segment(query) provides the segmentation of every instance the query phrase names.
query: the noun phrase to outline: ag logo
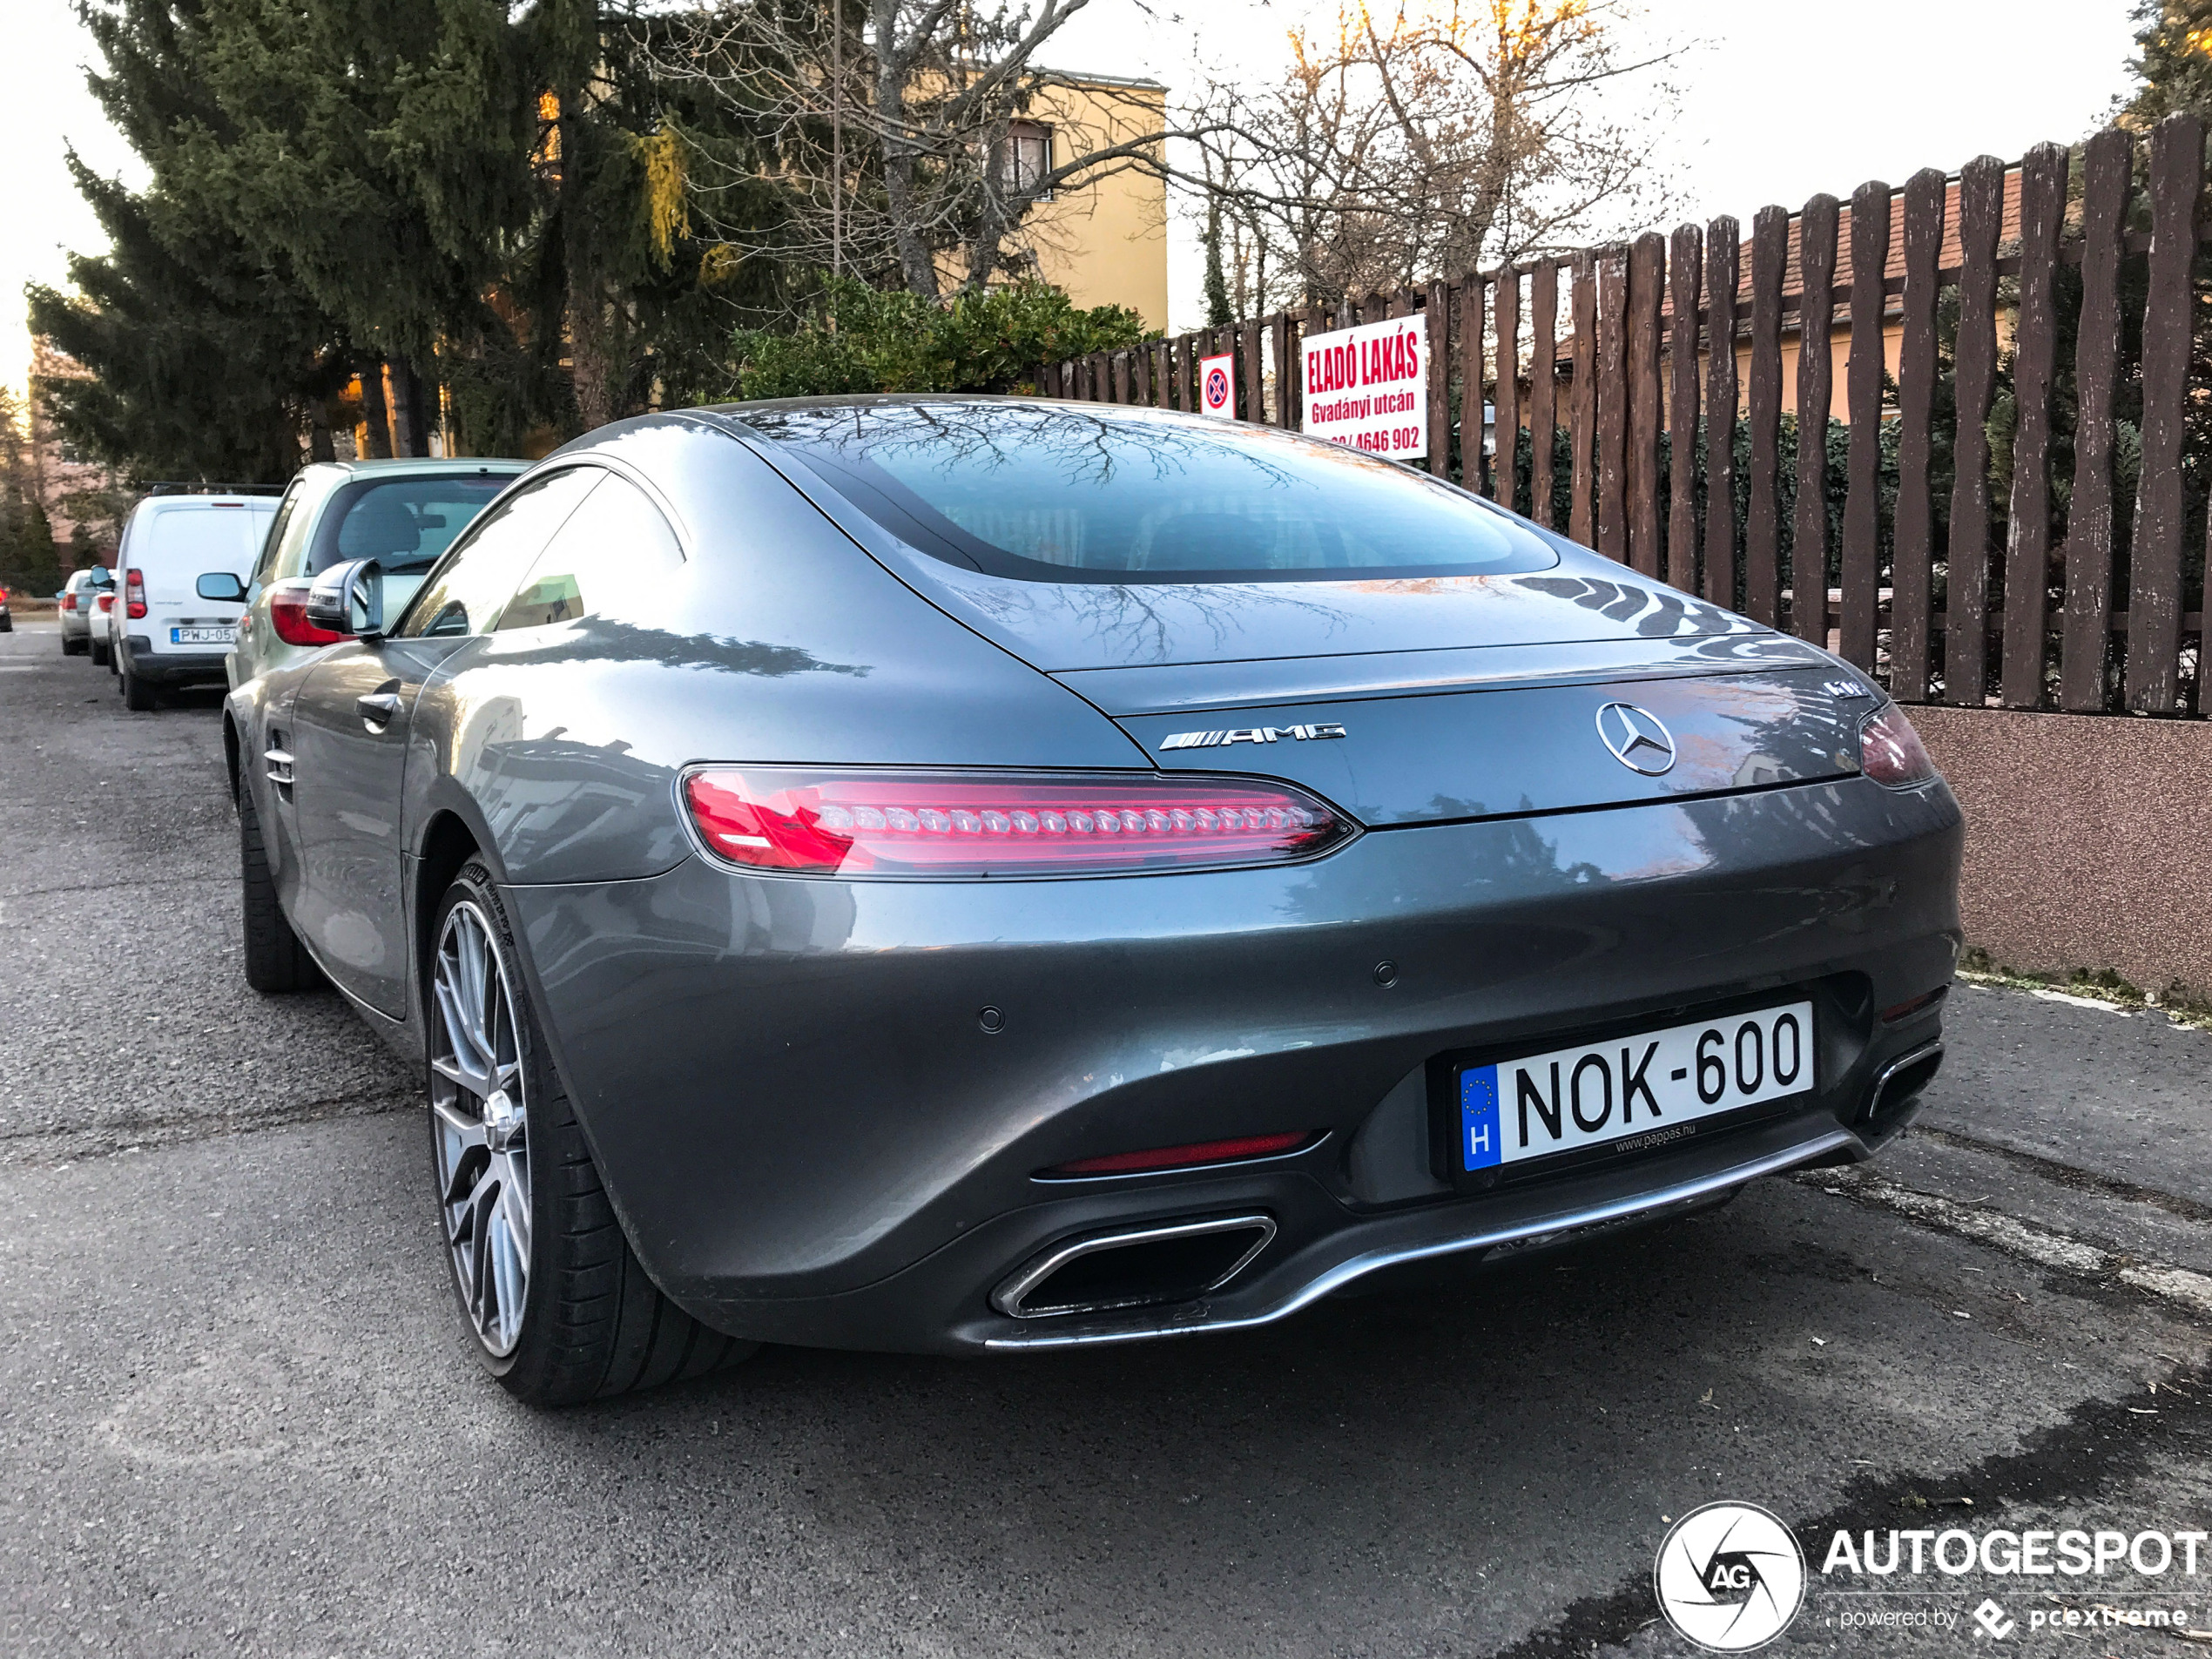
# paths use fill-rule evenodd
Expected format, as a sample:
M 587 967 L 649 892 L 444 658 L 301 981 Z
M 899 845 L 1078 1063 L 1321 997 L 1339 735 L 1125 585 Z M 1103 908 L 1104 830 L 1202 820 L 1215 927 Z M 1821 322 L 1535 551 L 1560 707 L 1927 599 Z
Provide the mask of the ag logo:
M 1662 1543 L 1655 1568 L 1655 1588 L 1661 1611 L 1678 1634 L 1708 1651 L 1740 1654 L 1762 1647 L 1784 1631 L 1804 1602 L 1806 1572 L 1803 1554 L 1794 1536 L 1777 1517 L 1757 1506 L 1720 1501 L 1697 1508 L 1675 1523 Z

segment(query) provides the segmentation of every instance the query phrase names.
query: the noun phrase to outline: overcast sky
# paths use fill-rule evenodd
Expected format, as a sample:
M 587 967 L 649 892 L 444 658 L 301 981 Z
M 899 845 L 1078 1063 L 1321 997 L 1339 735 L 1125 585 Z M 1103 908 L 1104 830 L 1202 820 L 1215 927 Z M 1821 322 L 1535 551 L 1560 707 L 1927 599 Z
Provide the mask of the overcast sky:
M 2094 126 L 2126 86 L 2132 44 L 2128 0 L 1858 0 L 1850 7 L 1776 0 L 1646 0 L 1637 28 L 1656 41 L 1684 49 L 1670 73 L 1683 92 L 1681 118 L 1657 137 L 1658 152 L 1691 219 L 1732 212 L 1744 222 L 1767 201 L 1795 205 L 1818 190 L 1843 196 L 1870 177 L 1897 183 L 1925 165 L 1952 169 L 1979 152 L 2015 158 L 2039 140 L 2075 141 Z M 10 72 L 0 105 L 0 380 L 21 388 L 29 350 L 19 295 L 24 282 L 64 279 L 64 249 L 97 249 L 100 233 L 63 169 L 65 142 L 101 172 L 133 177 L 133 158 L 84 92 L 81 66 L 91 52 L 69 0 L 0 0 L 0 58 Z M 1189 84 L 1197 64 L 1224 73 L 1266 74 L 1278 59 L 1285 30 L 1305 17 L 1334 13 L 1335 0 L 1163 0 L 1147 13 L 1136 0 L 1092 0 L 1048 54 L 1056 64 Z M 1170 252 L 1172 323 L 1181 328 L 1199 320 L 1199 260 L 1190 232 L 1178 226 Z

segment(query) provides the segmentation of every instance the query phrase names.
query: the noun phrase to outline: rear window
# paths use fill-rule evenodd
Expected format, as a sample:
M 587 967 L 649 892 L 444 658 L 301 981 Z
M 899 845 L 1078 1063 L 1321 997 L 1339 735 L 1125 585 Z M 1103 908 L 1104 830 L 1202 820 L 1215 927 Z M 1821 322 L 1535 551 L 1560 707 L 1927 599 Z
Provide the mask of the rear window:
M 277 502 L 272 499 L 248 506 L 196 506 L 172 508 L 150 515 L 140 533 L 132 539 L 130 563 L 144 570 L 158 566 L 192 573 L 246 569 L 258 552 Z
M 995 574 L 1050 582 L 1157 583 L 1355 579 L 1527 572 L 1553 567 L 1558 555 L 1536 535 L 1447 484 L 1359 452 L 1258 426 L 1172 414 L 1012 401 L 891 404 L 733 410 L 752 428 L 794 449 L 860 509 L 924 552 Z
M 514 475 L 473 472 L 463 475 L 361 481 L 338 491 L 321 516 L 304 575 L 315 575 L 343 561 L 374 556 L 388 574 L 420 574 L 428 570 L 455 537 L 510 481 Z

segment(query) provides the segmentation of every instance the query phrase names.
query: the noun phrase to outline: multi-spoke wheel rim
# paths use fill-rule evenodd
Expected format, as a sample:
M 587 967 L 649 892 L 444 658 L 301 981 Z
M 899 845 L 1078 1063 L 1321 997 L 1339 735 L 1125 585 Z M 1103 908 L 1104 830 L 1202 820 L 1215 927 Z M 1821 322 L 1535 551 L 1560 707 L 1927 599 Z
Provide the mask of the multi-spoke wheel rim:
M 530 1196 L 526 1107 L 511 988 L 485 917 L 475 904 L 465 900 L 448 911 L 438 939 L 432 987 L 431 1101 L 442 1213 L 450 1259 L 462 1304 L 478 1339 L 495 1358 L 511 1352 L 521 1333 L 530 1262 Z

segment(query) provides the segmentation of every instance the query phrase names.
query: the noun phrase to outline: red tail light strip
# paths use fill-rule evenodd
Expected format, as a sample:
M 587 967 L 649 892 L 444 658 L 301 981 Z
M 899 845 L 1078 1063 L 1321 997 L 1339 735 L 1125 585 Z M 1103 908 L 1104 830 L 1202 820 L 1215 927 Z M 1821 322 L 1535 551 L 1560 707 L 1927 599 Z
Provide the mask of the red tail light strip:
M 270 590 L 270 624 L 281 641 L 296 645 L 319 645 L 343 641 L 352 636 L 322 628 L 307 621 L 305 610 L 311 583 L 301 579 L 277 584 Z
M 723 860 L 752 868 L 814 874 L 966 876 L 1111 873 L 1280 861 L 1312 856 L 1347 840 L 1356 827 L 1323 802 L 1288 786 L 1206 778 L 1161 778 L 1108 774 L 851 772 L 718 767 L 694 772 L 685 780 L 685 799 L 706 846 Z

